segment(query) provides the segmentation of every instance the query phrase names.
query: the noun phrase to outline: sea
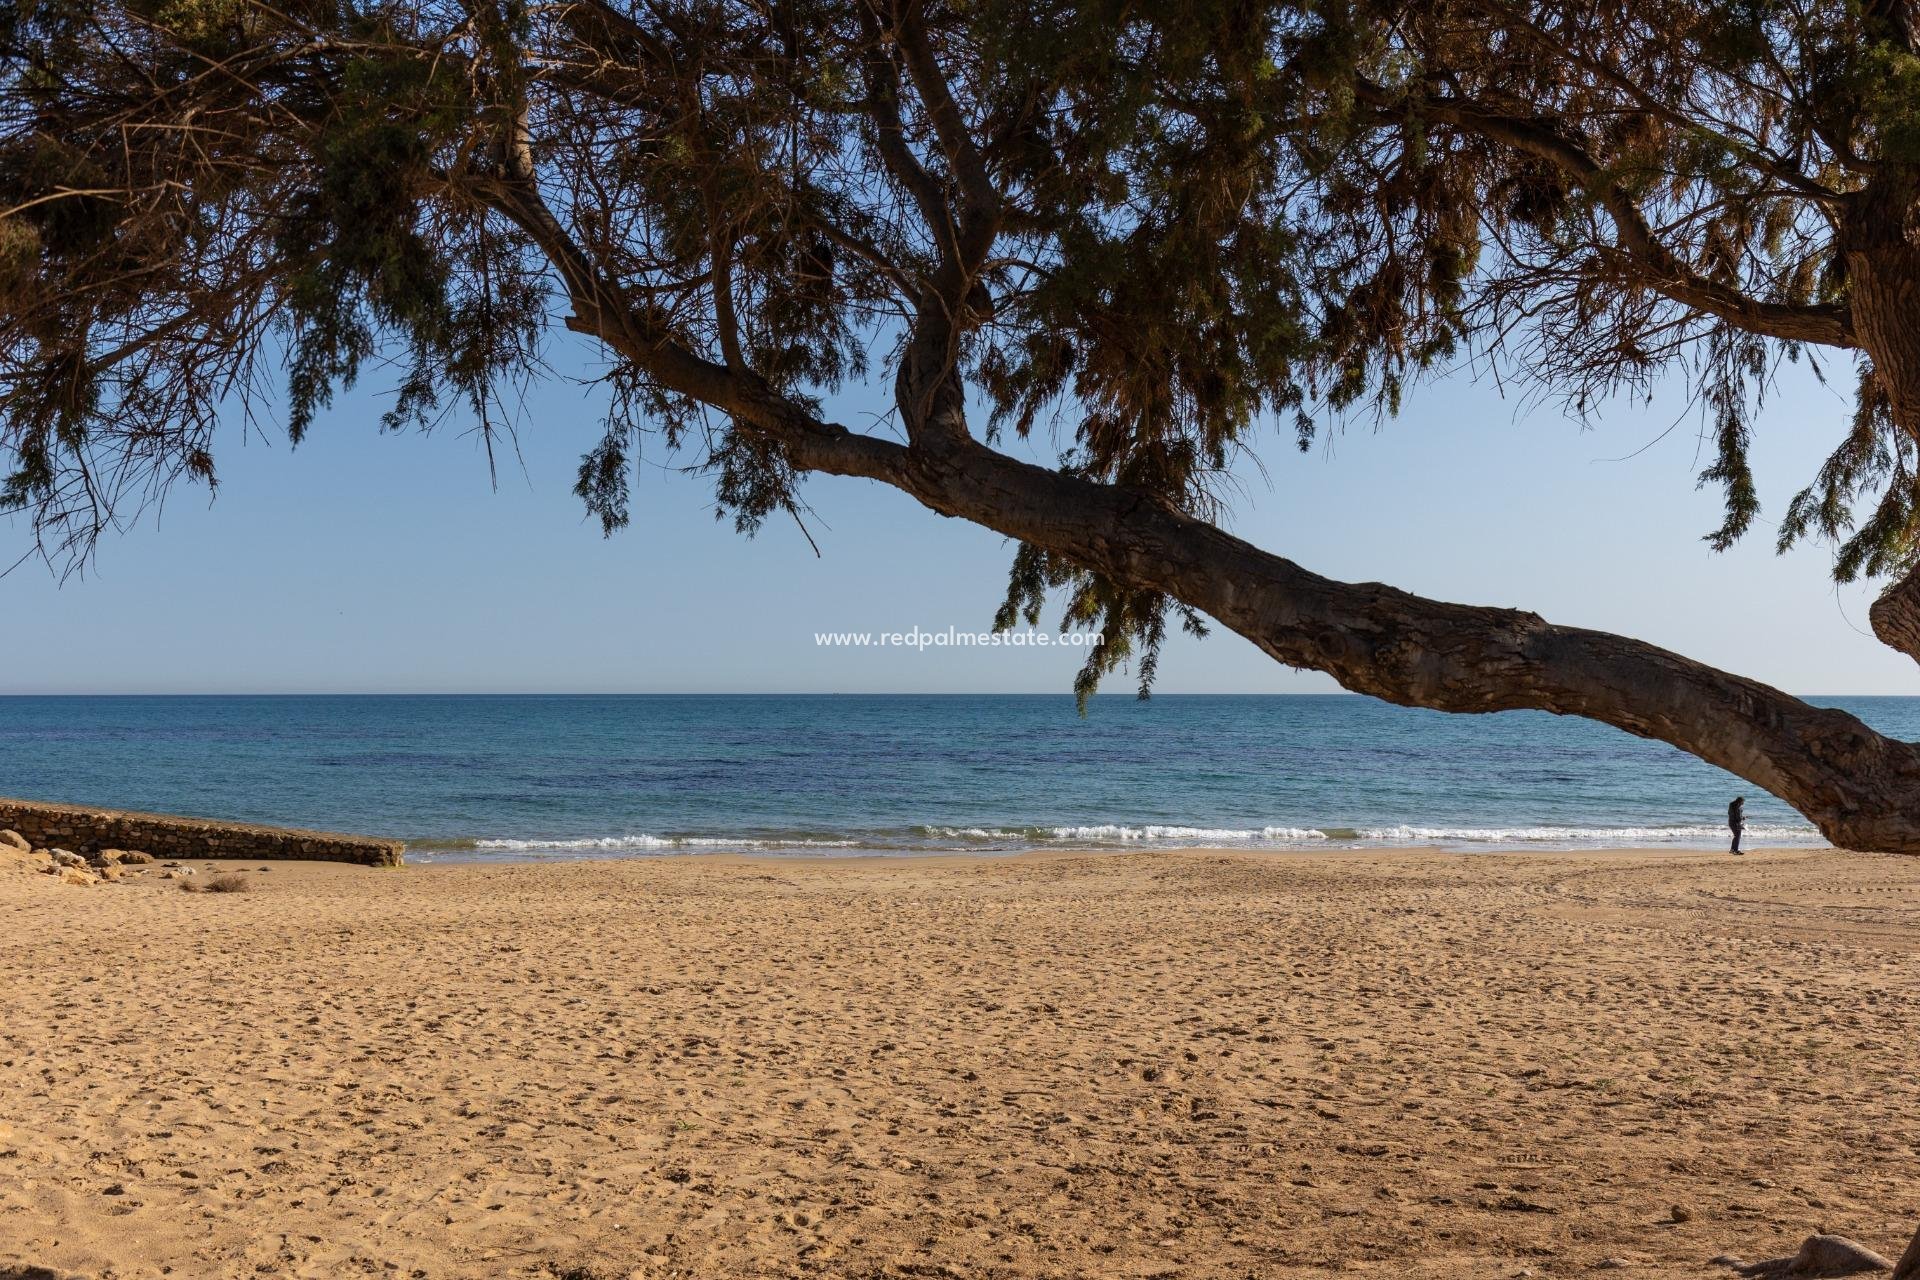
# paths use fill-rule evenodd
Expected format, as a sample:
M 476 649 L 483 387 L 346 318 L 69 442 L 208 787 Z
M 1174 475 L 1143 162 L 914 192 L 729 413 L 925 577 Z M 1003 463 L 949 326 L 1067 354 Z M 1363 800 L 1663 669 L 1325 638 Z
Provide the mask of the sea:
M 1629 846 L 1720 847 L 1729 799 L 1747 796 L 1748 847 L 1823 845 L 1818 832 L 1786 804 L 1669 746 L 1581 720 L 1525 711 L 1466 716 L 1403 708 L 1356 696 L 1096 696 L 1082 715 L 1071 696 L 882 695 L 340 696 L 0 697 L 0 795 L 384 835 L 407 840 L 410 861 L 649 857 L 743 850 L 797 857 L 1209 845 L 1262 850 L 1430 847 L 1493 851 Z M 1920 740 L 1920 697 L 1810 699 L 1850 711 L 1883 733 Z

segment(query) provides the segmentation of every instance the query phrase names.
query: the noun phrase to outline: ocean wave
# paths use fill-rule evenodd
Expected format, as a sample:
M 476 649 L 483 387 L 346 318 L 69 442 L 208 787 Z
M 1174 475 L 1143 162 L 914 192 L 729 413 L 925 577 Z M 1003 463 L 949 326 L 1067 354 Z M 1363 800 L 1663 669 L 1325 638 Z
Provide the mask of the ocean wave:
M 914 833 L 923 837 L 938 840 L 965 840 L 986 841 L 1031 840 L 1042 834 L 1044 829 L 1034 828 L 1004 829 L 995 828 L 921 825 L 911 828 Z
M 701 848 L 725 849 L 828 848 L 855 848 L 860 843 L 852 840 L 825 840 L 806 838 L 730 838 L 687 836 L 657 836 L 644 834 L 596 837 L 529 839 L 501 838 L 473 840 L 470 848 L 501 852 L 573 852 L 594 851 L 625 852 Z
M 1396 842 L 1543 843 L 1666 844 L 1705 841 L 1712 843 L 1728 839 L 1728 830 L 1725 826 L 1612 827 L 1531 826 L 1519 827 L 1434 827 L 1405 825 L 1389 827 L 1357 829 L 1359 839 Z M 1821 837 L 1813 826 L 1767 825 L 1747 825 L 1744 835 L 1752 841 L 1785 840 L 1819 841 Z
M 1627 826 L 1614 827 L 1557 825 L 1453 826 L 1407 824 L 1371 827 L 1317 826 L 1210 827 L 1167 824 L 1105 824 L 1029 828 L 1021 832 L 992 831 L 993 836 L 1098 843 L 1203 843 L 1318 844 L 1331 841 L 1376 844 L 1428 844 L 1433 843 L 1500 844 L 1617 845 L 1716 844 L 1728 837 L 1724 825 Z M 1812 825 L 1749 824 L 1744 830 L 1749 841 L 1824 844 L 1824 840 Z M 931 834 L 951 829 L 922 828 Z
M 1258 828 L 1221 828 L 1152 824 L 1137 826 L 1118 824 L 1099 824 L 1084 826 L 1062 826 L 1043 829 L 1049 839 L 1064 840 L 1137 842 L 1194 841 L 1242 842 L 1261 841 L 1315 841 L 1328 839 L 1326 832 L 1316 828 L 1269 826 Z
M 490 857 L 605 856 L 737 851 L 755 852 L 857 850 L 875 854 L 1084 846 L 1157 847 L 1232 846 L 1262 848 L 1457 846 L 1594 848 L 1652 846 L 1717 847 L 1728 839 L 1725 827 L 1717 825 L 1630 826 L 1514 825 L 1230 826 L 1111 822 L 1105 823 L 1020 826 L 927 824 L 849 833 L 811 832 L 782 835 L 763 831 L 747 836 L 627 834 L 577 837 L 500 837 L 416 841 L 413 846 L 423 854 Z M 1811 825 L 1755 824 L 1745 827 L 1746 838 L 1753 844 L 1823 845 L 1825 841 Z

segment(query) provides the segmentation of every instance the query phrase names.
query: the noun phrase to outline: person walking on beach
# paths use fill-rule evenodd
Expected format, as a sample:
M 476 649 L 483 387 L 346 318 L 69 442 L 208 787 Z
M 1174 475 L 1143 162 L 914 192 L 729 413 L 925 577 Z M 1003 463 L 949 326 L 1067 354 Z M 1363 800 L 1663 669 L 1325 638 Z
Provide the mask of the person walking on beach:
M 1744 796 L 1733 799 L 1728 808 L 1728 825 L 1732 834 L 1731 853 L 1740 856 L 1743 852 L 1740 846 L 1744 822 Z

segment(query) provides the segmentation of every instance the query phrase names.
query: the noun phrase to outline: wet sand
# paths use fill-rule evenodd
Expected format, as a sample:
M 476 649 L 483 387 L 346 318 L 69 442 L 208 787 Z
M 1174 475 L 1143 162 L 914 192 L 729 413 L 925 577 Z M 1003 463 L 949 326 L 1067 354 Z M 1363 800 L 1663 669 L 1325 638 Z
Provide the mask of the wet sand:
M 1724 1276 L 1712 1256 L 1778 1257 L 1823 1227 L 1897 1255 L 1920 1216 L 1920 1090 L 1911 1061 L 1920 1022 L 1920 861 L 1839 853 L 1265 854 L 1197 852 L 978 859 L 798 860 L 693 858 L 545 865 L 435 865 L 392 871 L 277 863 L 244 894 L 183 894 L 172 881 L 81 887 L 0 871 L 0 1278 L 37 1267 L 96 1277 L 1010 1277 L 1579 1276 L 1606 1265 L 1628 1276 Z

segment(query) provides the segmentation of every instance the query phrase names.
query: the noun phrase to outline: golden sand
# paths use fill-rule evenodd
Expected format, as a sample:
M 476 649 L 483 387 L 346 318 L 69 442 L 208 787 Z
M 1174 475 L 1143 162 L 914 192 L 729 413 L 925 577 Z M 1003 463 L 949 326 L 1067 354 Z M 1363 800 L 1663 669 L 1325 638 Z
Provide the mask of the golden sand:
M 1777 1257 L 1823 1226 L 1897 1255 L 1920 1215 L 1920 1090 L 1912 1060 L 1920 1019 L 1920 861 L 1846 854 L 1257 855 L 1195 853 L 810 862 L 713 858 L 386 870 L 276 863 L 247 893 L 185 894 L 172 881 L 76 888 L 22 872 L 0 874 L 0 1278 L 35 1266 L 90 1276 L 257 1277 L 1010 1277 L 1577 1276 L 1605 1264 L 1630 1277 L 1718 1275 L 1712 1256 Z

